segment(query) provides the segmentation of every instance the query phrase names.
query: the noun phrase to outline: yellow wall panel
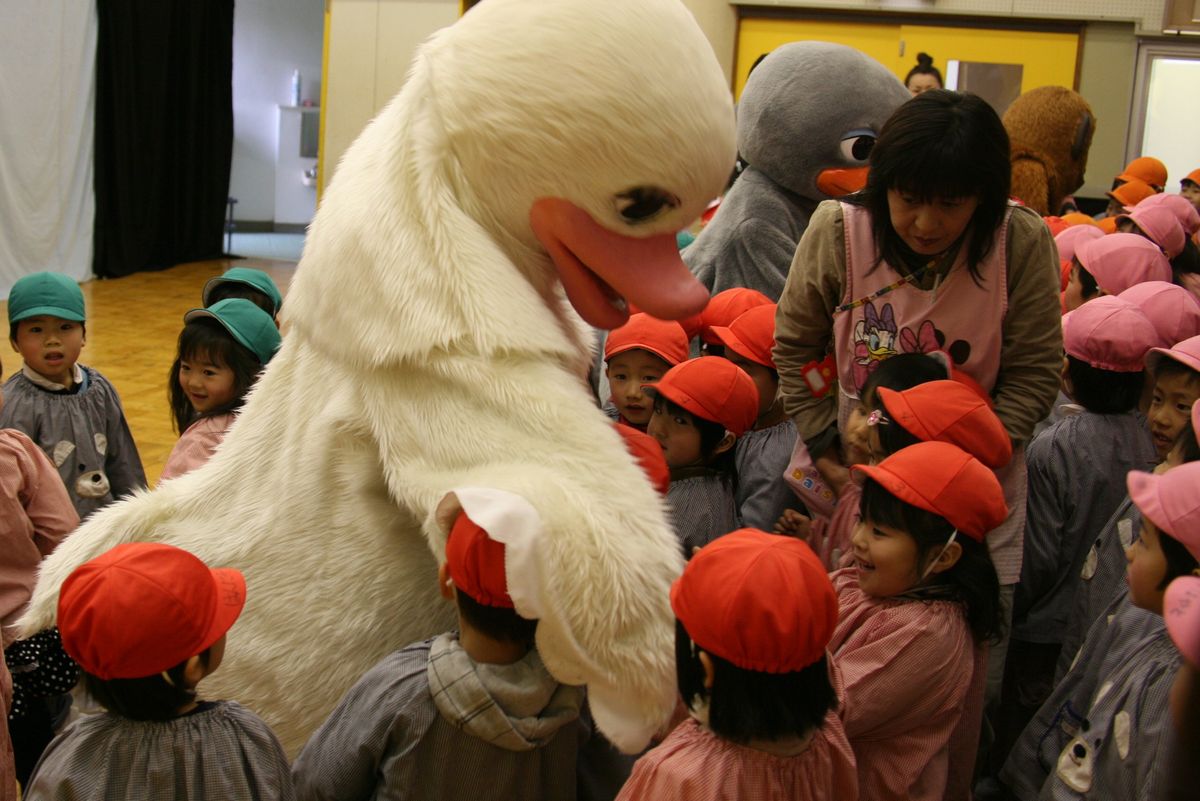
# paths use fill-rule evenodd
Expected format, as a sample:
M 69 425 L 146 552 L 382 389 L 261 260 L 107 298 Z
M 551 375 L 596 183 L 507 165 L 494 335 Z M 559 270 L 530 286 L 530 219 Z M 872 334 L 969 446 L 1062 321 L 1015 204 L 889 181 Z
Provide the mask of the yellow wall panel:
M 928 52 L 935 60 L 935 65 L 944 73 L 948 62 L 953 59 L 964 61 L 1023 65 L 1021 92 L 1045 85 L 1059 85 L 1074 89 L 1079 40 L 1076 33 L 1054 33 L 1022 30 L 904 25 L 900 29 L 905 55 L 884 64 L 893 68 L 901 79 L 915 63 L 917 52 Z
M 853 47 L 890 67 L 894 64 L 899 45 L 900 26 L 895 24 L 851 23 L 834 21 L 767 18 L 744 18 L 740 20 L 735 75 L 735 95 L 739 97 L 751 66 L 760 55 L 788 42 L 810 40 L 828 41 Z
M 758 56 L 788 42 L 807 40 L 829 41 L 853 47 L 874 58 L 902 79 L 915 64 L 917 52 L 928 52 L 934 57 L 936 65 L 944 74 L 948 60 L 1013 64 L 1023 65 L 1021 92 L 1043 85 L 1059 85 L 1074 88 L 1079 45 L 1079 34 L 980 27 L 976 28 L 851 22 L 827 20 L 744 17 L 740 20 L 735 78 L 735 94 L 740 95 L 751 65 Z

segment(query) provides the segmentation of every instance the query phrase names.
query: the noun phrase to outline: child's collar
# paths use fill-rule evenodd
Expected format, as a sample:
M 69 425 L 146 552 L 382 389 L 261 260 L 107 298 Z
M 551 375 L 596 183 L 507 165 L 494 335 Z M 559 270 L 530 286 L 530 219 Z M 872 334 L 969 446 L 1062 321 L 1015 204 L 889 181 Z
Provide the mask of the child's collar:
M 51 391 L 57 392 L 68 391 L 72 389 L 76 386 L 83 383 L 84 377 L 83 371 L 80 365 L 76 363 L 73 368 L 72 379 L 72 383 L 68 386 L 51 381 L 40 374 L 27 365 L 23 365 L 22 372 L 25 377 L 33 383 L 41 388 Z

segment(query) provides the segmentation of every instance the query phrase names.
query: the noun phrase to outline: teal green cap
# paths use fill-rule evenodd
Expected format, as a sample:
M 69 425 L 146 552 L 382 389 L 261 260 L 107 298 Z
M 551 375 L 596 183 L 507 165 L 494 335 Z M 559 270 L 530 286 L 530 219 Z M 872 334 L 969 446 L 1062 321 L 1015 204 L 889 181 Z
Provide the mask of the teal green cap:
M 86 321 L 83 293 L 78 284 L 66 275 L 50 272 L 40 272 L 24 276 L 16 281 L 10 292 L 8 302 L 8 316 L 10 325 L 28 318 L 45 315 L 80 322 Z
M 185 314 L 184 321 L 188 323 L 200 318 L 212 318 L 218 322 L 242 345 L 252 352 L 261 364 L 266 365 L 281 345 L 281 335 L 272 317 L 251 301 L 241 298 L 230 298 L 219 301 L 208 308 L 191 310 Z
M 277 315 L 282 304 L 282 296 L 276 284 L 268 274 L 258 269 L 242 267 L 233 267 L 221 275 L 213 277 L 206 282 L 202 292 L 202 301 L 207 308 L 210 304 L 210 297 L 214 289 L 224 283 L 236 283 L 246 285 L 266 295 L 271 301 L 273 305 L 273 313 Z

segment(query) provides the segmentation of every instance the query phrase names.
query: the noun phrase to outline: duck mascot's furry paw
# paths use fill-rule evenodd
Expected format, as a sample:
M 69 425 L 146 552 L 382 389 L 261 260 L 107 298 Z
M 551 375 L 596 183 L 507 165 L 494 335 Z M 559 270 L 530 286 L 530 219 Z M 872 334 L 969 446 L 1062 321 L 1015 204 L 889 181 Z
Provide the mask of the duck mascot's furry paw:
M 732 98 L 709 44 L 679 0 L 487 0 L 422 45 L 405 86 L 348 150 L 314 220 L 284 312 L 291 330 L 222 446 L 207 466 L 95 514 L 46 561 L 24 626 L 29 632 L 53 625 L 59 586 L 74 567 L 121 542 L 155 539 L 186 548 L 210 564 L 244 570 L 249 591 L 245 613 L 230 632 L 225 664 L 206 684 L 206 692 L 242 701 L 263 715 L 294 754 L 352 683 L 388 652 L 451 627 L 452 609 L 438 597 L 436 568 L 450 523 L 460 505 L 522 538 L 506 557 L 518 613 L 540 618 L 537 638 L 543 660 L 560 681 L 588 685 L 592 711 L 601 730 L 620 748 L 638 751 L 675 705 L 673 625 L 667 590 L 683 564 L 661 501 L 585 387 L 592 326 L 613 328 L 626 320 L 625 299 L 658 316 L 673 319 L 699 312 L 709 295 L 680 262 L 674 238 L 721 190 L 735 156 Z
M 738 149 L 748 166 L 726 194 L 714 218 L 684 252 L 684 259 L 699 279 L 715 293 L 733 287 L 750 287 L 777 301 L 780 296 L 799 241 L 817 204 L 824 200 L 848 194 L 865 186 L 867 157 L 885 120 L 912 95 L 887 68 L 855 49 L 832 43 L 810 41 L 785 44 L 770 53 L 751 73 L 737 107 Z
M 1061 86 L 1043 86 L 1022 94 L 1009 107 L 1003 116 L 1003 124 L 1010 138 L 1012 173 L 1011 194 L 1043 216 L 1059 213 L 1064 199 L 1082 186 L 1090 147 L 1095 129 L 1095 120 L 1088 102 L 1078 93 Z

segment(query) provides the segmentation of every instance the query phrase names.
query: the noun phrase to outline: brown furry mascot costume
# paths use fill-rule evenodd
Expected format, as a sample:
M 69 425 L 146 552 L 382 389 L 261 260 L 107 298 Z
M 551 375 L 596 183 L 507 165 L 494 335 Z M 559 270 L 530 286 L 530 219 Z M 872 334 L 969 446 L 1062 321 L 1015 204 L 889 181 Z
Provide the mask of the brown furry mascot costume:
M 518 614 L 537 621 L 537 645 L 548 671 L 565 684 L 587 684 L 593 719 L 615 745 L 639 751 L 675 708 L 674 621 L 667 596 L 683 560 L 662 502 L 585 386 L 593 327 L 615 328 L 628 318 L 627 301 L 661 318 L 676 319 L 701 311 L 709 296 L 679 258 L 675 238 L 721 190 L 735 159 L 733 104 L 727 83 L 703 33 L 679 0 L 487 0 L 421 46 L 404 87 L 347 151 L 314 219 L 284 311 L 288 334 L 223 443 L 206 466 L 96 513 L 45 562 L 24 626 L 31 631 L 53 625 L 59 587 L 74 567 L 124 541 L 162 541 L 187 549 L 210 565 L 242 569 L 248 586 L 245 612 L 230 632 L 225 663 L 207 690 L 256 709 L 294 753 L 352 684 L 386 654 L 450 628 L 452 609 L 438 595 L 437 571 L 450 525 L 460 507 L 506 545 L 507 580 Z
M 1002 117 L 1010 139 L 1012 170 L 1012 195 L 1042 215 L 1057 214 L 1065 198 L 1082 186 L 1088 153 L 1095 129 L 1095 119 L 1090 107 L 1081 95 L 1067 88 L 1056 86 L 1043 86 L 1025 93 L 1016 99 Z

